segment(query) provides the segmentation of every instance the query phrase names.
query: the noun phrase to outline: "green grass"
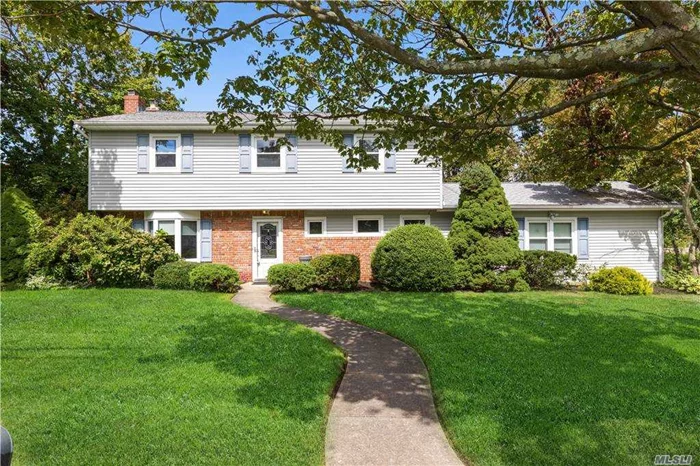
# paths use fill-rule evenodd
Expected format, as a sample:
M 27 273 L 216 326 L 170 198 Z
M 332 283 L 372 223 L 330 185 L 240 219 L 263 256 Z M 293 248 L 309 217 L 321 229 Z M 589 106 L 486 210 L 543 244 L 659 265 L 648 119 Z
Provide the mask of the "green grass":
M 619 297 L 594 293 L 536 292 L 513 294 L 432 294 L 368 292 L 279 295 L 278 299 L 288 304 L 349 319 L 392 334 L 417 349 L 428 367 L 439 413 L 450 438 L 462 456 L 479 465 L 520 464 L 639 464 L 652 465 L 655 454 L 700 454 L 700 298 L 677 295 L 638 297 Z
M 173 291 L 104 289 L 100 290 L 26 291 L 4 292 L 2 298 L 2 421 L 16 441 L 13 466 L 50 464 L 75 465 L 321 464 L 323 460 L 325 425 L 331 391 L 342 369 L 343 355 L 324 338 L 300 326 L 233 305 L 228 295 Z

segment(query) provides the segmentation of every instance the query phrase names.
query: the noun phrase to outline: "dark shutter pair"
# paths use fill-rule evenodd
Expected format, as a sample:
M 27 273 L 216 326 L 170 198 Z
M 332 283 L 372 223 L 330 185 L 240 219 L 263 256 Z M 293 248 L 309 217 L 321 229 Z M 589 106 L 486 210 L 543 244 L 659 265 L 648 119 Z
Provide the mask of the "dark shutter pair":
M 147 134 L 137 134 L 137 173 L 149 173 L 149 162 L 150 136 Z M 181 134 L 181 173 L 193 173 L 193 148 L 194 138 L 193 134 Z
M 396 173 L 396 160 L 395 151 L 392 151 L 389 157 L 386 157 L 384 163 L 384 173 Z M 349 147 L 354 147 L 354 134 L 349 133 L 343 135 L 344 140 L 344 144 Z M 355 169 L 349 166 L 348 167 L 348 162 L 347 157 L 343 157 L 343 173 L 354 173 Z
M 589 218 L 577 218 L 578 234 L 578 251 L 577 258 L 585 260 L 589 259 Z M 519 234 L 519 246 L 521 250 L 525 250 L 525 218 L 515 218 L 518 224 Z
M 246 133 L 239 134 L 239 173 L 251 173 L 252 169 L 252 138 L 250 134 Z M 298 168 L 297 139 L 296 135 L 288 134 L 286 136 L 292 147 L 287 149 L 285 164 L 285 171 L 288 173 L 297 173 Z
M 212 258 L 212 220 L 208 219 L 200 219 L 200 262 L 211 262 Z M 145 221 L 142 219 L 132 219 L 132 228 L 138 231 L 145 231 Z

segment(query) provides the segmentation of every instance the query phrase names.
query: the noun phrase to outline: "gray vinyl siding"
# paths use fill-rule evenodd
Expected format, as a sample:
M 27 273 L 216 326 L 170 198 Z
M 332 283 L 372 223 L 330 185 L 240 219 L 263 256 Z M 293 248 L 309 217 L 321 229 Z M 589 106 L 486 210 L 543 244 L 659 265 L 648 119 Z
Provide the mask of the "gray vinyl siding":
M 453 212 L 440 212 L 424 210 L 361 210 L 345 211 L 307 210 L 304 217 L 317 217 L 326 218 L 326 234 L 336 236 L 352 236 L 354 232 L 353 217 L 363 215 L 374 216 L 381 215 L 383 219 L 384 233 L 400 225 L 400 219 L 402 215 L 430 215 L 430 224 L 440 229 L 446 236 L 449 232 Z
M 137 155 L 136 132 L 92 131 L 90 137 L 90 208 L 97 210 L 196 210 L 319 209 L 436 209 L 441 207 L 441 171 L 439 167 L 430 168 L 424 163 L 414 164 L 415 150 L 400 151 L 396 157 L 397 173 L 342 173 L 342 160 L 337 151 L 317 140 L 308 141 L 300 139 L 298 145 L 298 173 L 239 173 L 238 134 L 194 133 L 193 173 L 137 173 Z
M 589 259 L 580 261 L 595 267 L 605 265 L 609 267 L 624 266 L 635 269 L 652 281 L 658 280 L 659 270 L 659 242 L 658 219 L 662 213 L 653 211 L 615 211 L 605 212 L 583 211 L 554 211 L 562 218 L 574 218 L 585 217 L 589 218 Z M 547 218 L 548 212 L 541 212 L 514 211 L 514 217 L 534 218 L 538 217 Z

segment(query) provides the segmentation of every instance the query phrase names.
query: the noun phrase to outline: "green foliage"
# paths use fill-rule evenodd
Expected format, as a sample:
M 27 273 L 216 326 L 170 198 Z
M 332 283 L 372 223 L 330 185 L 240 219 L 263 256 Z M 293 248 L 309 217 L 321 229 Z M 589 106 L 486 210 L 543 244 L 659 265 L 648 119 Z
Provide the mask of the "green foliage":
M 27 278 L 25 285 L 25 288 L 29 290 L 48 290 L 61 288 L 63 286 L 58 282 L 53 280 L 43 275 L 32 275 Z
M 662 284 L 667 287 L 688 293 L 695 294 L 700 294 L 700 276 L 694 276 L 688 272 L 677 272 L 665 270 L 663 274 L 664 279 Z
M 77 284 L 87 286 L 134 287 L 151 285 L 155 270 L 165 263 L 176 261 L 180 258 L 163 239 L 133 229 L 129 220 L 112 216 L 101 217 L 93 214 L 79 214 L 69 222 L 62 222 L 48 231 L 46 240 L 33 244 L 27 262 L 30 273 L 39 274 L 56 281 L 66 284 Z
M 577 260 L 576 256 L 556 251 L 523 251 L 525 270 L 524 278 L 532 289 L 549 289 L 564 286 L 568 281 L 576 279 L 576 268 Z
M 9 188 L 3 192 L 1 199 L 1 208 L 0 223 L 1 227 L 0 250 L 0 270 L 2 274 L 1 281 L 6 284 L 23 282 L 27 275 L 25 262 L 30 250 L 30 244 L 36 240 L 43 223 L 41 219 L 34 209 L 33 203 L 19 188 Z
M 666 252 L 664 256 L 663 270 L 682 271 L 690 271 L 690 265 L 689 254 L 685 253 L 678 254 Z
M 190 289 L 190 272 L 200 264 L 182 260 L 178 261 L 165 264 L 155 270 L 153 282 L 155 287 L 163 289 Z
M 440 291 L 451 288 L 454 283 L 454 259 L 452 251 L 442 233 L 435 227 L 417 224 L 398 227 L 392 230 L 381 239 L 372 255 L 372 271 L 373 279 L 380 285 L 391 290 L 416 291 Z
M 204 263 L 191 270 L 189 275 L 190 287 L 195 290 L 201 291 L 234 292 L 238 287 L 240 283 L 240 278 L 238 272 L 229 266 L 222 264 L 216 264 Z
M 511 212 L 499 181 L 486 165 L 474 163 L 467 166 L 459 178 L 461 191 L 459 205 L 455 213 L 448 239 L 456 260 L 456 284 L 458 288 L 477 291 L 523 291 L 529 289 L 522 277 L 522 264 L 523 256 L 518 245 L 518 226 Z
M 86 209 L 88 164 L 87 139 L 74 128 L 74 122 L 86 118 L 122 113 L 124 95 L 129 88 L 137 89 L 144 98 L 158 100 L 161 108 L 170 110 L 180 108 L 171 88 L 163 88 L 147 64 L 151 55 L 132 45 L 130 34 L 126 34 L 114 24 L 101 21 L 98 17 L 85 14 L 85 6 L 71 2 L 37 2 L 5 1 L 3 5 L 2 64 L 2 128 L 0 139 L 2 150 L 2 186 L 20 186 L 34 202 L 39 213 L 53 222 L 62 217 L 70 217 Z
M 317 256 L 312 259 L 311 264 L 315 271 L 317 276 L 317 283 L 320 288 L 328 290 L 351 290 L 356 288 L 359 282 L 360 276 L 360 261 L 357 256 L 349 254 L 325 254 Z
M 614 267 L 612 268 L 602 268 L 590 275 L 588 285 L 589 290 L 621 295 L 648 295 L 653 293 L 653 285 L 639 272 L 633 269 L 626 267 Z
M 275 287 L 276 291 L 308 291 L 312 290 L 316 283 L 316 273 L 313 267 L 309 264 L 297 263 L 285 263 L 273 265 L 269 270 L 267 277 L 268 282 L 271 286 Z

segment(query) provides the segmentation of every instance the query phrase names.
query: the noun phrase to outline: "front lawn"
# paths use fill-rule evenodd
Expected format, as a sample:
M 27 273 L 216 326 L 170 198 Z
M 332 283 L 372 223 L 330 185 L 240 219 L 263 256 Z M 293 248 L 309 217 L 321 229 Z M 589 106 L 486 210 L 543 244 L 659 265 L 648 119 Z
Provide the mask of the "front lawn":
M 536 292 L 510 294 L 364 292 L 337 294 L 328 293 L 279 295 L 277 299 L 288 304 L 349 319 L 392 334 L 417 349 L 428 367 L 439 413 L 451 440 L 462 456 L 479 465 L 516 464 L 652 464 L 656 454 L 700 454 L 700 298 L 677 295 L 638 297 L 619 297 L 594 293 Z
M 330 394 L 343 366 L 343 355 L 324 338 L 300 326 L 233 305 L 228 295 L 174 291 L 106 289 L 102 290 L 26 291 L 4 292 L 2 298 L 2 423 L 11 433 L 15 442 L 15 465 L 89 465 L 321 464 L 323 460 L 325 425 Z

